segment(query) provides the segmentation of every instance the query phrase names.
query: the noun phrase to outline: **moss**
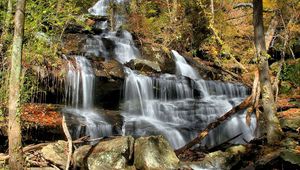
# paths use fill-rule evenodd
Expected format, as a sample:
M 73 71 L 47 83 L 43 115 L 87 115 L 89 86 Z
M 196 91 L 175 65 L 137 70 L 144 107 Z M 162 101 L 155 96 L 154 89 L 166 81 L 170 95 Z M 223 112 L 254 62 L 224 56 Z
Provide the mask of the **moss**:
M 300 86 L 300 59 L 295 60 L 297 61 L 291 62 L 287 62 L 287 63 L 284 67 L 282 71 L 281 78 L 284 81 L 288 81 L 297 86 Z

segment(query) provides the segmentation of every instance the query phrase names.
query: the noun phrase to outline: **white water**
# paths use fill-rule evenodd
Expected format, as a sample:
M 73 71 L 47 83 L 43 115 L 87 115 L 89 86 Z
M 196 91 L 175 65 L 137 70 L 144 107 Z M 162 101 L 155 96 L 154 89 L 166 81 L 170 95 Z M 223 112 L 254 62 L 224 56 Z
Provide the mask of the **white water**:
M 208 81 L 201 79 L 196 70 L 192 68 L 178 52 L 172 50 L 172 54 L 176 63 L 176 75 L 164 74 L 157 77 L 148 77 L 140 74 L 128 68 L 124 68 L 127 75 L 124 84 L 124 102 L 123 113 L 124 119 L 122 132 L 127 135 L 140 136 L 161 134 L 165 136 L 174 148 L 179 148 L 195 137 L 200 130 L 205 128 L 210 122 L 214 121 L 235 106 L 242 102 L 247 96 L 247 90 L 244 86 L 237 84 L 226 83 L 215 81 Z M 97 137 L 100 135 L 108 135 L 112 134 L 111 127 L 100 114 L 96 113 L 93 109 L 94 83 L 94 75 L 88 60 L 83 57 L 76 57 L 76 64 L 69 63 L 69 70 L 67 78 L 66 96 L 70 107 L 65 111 L 77 116 L 77 121 L 86 126 L 87 131 L 90 136 Z M 115 59 L 123 64 L 135 58 L 140 57 L 140 53 L 134 44 L 133 38 L 129 32 L 125 30 L 120 30 L 113 32 L 108 30 L 109 25 L 107 21 L 101 21 L 95 25 L 102 32 L 98 35 L 94 35 L 87 39 L 84 49 L 84 56 L 102 57 L 108 60 Z M 233 137 L 242 133 L 242 135 L 232 141 L 234 143 L 243 143 L 253 138 L 254 129 L 256 125 L 254 116 L 252 119 L 250 128 L 245 123 L 245 113 L 241 111 L 210 133 L 203 143 L 209 147 L 219 144 Z M 88 11 L 93 15 L 106 16 L 109 0 L 99 0 L 96 5 Z M 117 24 L 116 28 L 120 28 L 124 21 L 123 15 L 118 15 Z M 120 0 L 119 3 L 125 2 Z
M 132 36 L 128 31 L 118 29 L 124 24 L 125 20 L 124 15 L 120 12 L 115 15 L 115 21 L 116 25 L 114 29 L 118 31 L 108 31 L 108 21 L 97 22 L 95 27 L 102 30 L 99 35 L 94 35 L 86 40 L 86 44 L 84 46 L 84 51 L 86 56 L 102 57 L 106 59 L 114 59 L 123 64 L 133 59 L 141 57 L 139 51 L 134 44 Z M 108 0 L 99 0 L 93 7 L 89 9 L 90 14 L 98 16 L 106 16 L 108 8 L 110 1 Z M 116 3 L 125 5 L 126 0 L 117 0 Z
M 108 124 L 101 115 L 93 110 L 94 83 L 95 77 L 90 63 L 85 57 L 81 56 L 75 56 L 73 59 L 77 62 L 73 65 L 71 61 L 68 61 L 68 71 L 66 79 L 66 92 L 65 90 L 66 98 L 66 107 L 63 112 L 67 114 L 71 117 L 71 119 L 75 116 L 76 120 L 75 120 L 79 125 L 77 129 L 73 133 L 76 139 L 80 136 L 81 127 L 86 126 L 85 134 L 92 138 L 96 138 L 101 136 L 105 136 L 112 135 L 111 125 Z M 71 116 L 70 115 L 75 115 Z
M 172 50 L 171 52 L 175 59 L 176 65 L 176 74 L 179 75 L 188 77 L 192 79 L 199 79 L 200 77 L 196 71 L 196 70 L 193 69 L 186 61 L 183 56 L 182 56 L 176 51 Z
M 106 30 L 107 31 L 105 31 L 99 35 L 95 35 L 90 38 L 86 39 L 86 43 L 84 46 L 85 55 L 90 56 L 98 57 L 102 57 L 106 59 L 114 59 L 118 61 L 123 64 L 133 59 L 141 57 L 139 51 L 135 46 L 131 35 L 128 31 L 124 30 L 116 32 L 110 32 Z
M 129 134 L 136 136 L 140 136 L 158 134 L 163 134 L 169 141 L 174 148 L 179 148 L 195 137 L 200 130 L 205 128 L 210 123 L 218 118 L 235 106 L 242 102 L 247 95 L 247 90 L 244 86 L 237 84 L 226 83 L 214 81 L 208 81 L 201 79 L 197 73 L 176 51 L 172 51 L 176 62 L 177 76 L 168 74 L 161 75 L 160 77 L 148 77 L 137 73 L 127 68 L 125 70 L 127 77 L 124 84 L 124 110 L 123 115 L 125 119 L 123 131 L 126 135 Z M 243 143 L 253 138 L 255 123 L 255 119 L 253 116 L 250 128 L 246 124 L 246 120 L 244 111 L 242 111 L 217 128 L 210 133 L 203 143 L 209 147 L 214 146 L 223 142 L 240 134 L 242 135 L 230 142 L 234 143 Z
M 94 6 L 88 9 L 88 12 L 92 15 L 96 16 L 100 16 L 107 17 L 109 15 L 108 12 L 108 11 L 110 7 L 110 3 L 112 3 L 112 0 L 99 0 Z M 124 12 L 122 11 L 116 11 L 116 13 L 114 17 L 115 23 L 115 28 L 113 29 L 117 30 L 123 25 L 125 21 Z M 124 6 L 127 1 L 128 0 L 115 0 L 113 2 L 120 6 L 122 5 Z

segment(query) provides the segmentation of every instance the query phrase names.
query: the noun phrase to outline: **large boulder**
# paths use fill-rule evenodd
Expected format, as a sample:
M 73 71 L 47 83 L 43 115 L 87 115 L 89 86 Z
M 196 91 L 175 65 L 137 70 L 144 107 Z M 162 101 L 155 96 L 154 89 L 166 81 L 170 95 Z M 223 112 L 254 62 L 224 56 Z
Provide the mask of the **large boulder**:
M 134 70 L 138 70 L 142 72 L 149 73 L 157 73 L 161 72 L 161 69 L 158 63 L 156 62 L 151 61 L 143 59 L 134 59 L 129 62 L 125 65 L 132 69 Z
M 86 145 L 79 148 L 75 150 L 74 155 L 74 159 L 76 166 L 81 168 L 84 169 L 94 170 L 105 169 L 125 169 L 129 167 L 128 162 L 132 159 L 134 138 L 130 136 L 125 136 L 127 137 L 117 137 L 111 140 L 103 141 L 99 142 L 98 144 L 94 146 Z
M 63 38 L 63 43 L 62 48 L 61 50 L 63 54 L 68 54 L 66 55 L 73 54 L 78 54 L 82 53 L 82 50 L 87 38 L 87 35 L 85 34 L 78 34 L 74 33 L 76 34 L 65 34 Z
M 178 169 L 177 168 L 179 164 L 179 160 L 173 150 L 173 149 L 163 136 L 152 136 L 148 137 L 143 137 L 139 138 L 135 141 L 134 154 L 134 164 L 137 169 L 153 170 L 176 169 Z
M 109 79 L 116 78 L 123 79 L 124 77 L 123 67 L 122 64 L 121 64 L 115 60 L 114 59 L 105 61 L 103 58 L 99 57 L 90 57 L 90 61 L 93 68 L 94 72 L 97 77 L 100 77 Z
M 63 167 L 66 165 L 68 154 L 68 143 L 65 141 L 61 141 L 61 140 L 55 143 L 48 144 L 47 146 L 43 147 L 41 151 L 44 158 L 54 163 L 55 164 L 61 166 L 59 167 Z

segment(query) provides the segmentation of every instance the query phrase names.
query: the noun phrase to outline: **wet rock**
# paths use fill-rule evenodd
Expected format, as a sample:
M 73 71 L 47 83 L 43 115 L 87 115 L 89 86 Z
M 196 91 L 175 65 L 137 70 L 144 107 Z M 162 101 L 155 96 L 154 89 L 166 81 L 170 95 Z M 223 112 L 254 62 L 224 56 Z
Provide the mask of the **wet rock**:
M 115 60 L 109 60 L 105 61 L 100 58 L 91 58 L 90 61 L 92 66 L 94 70 L 95 76 L 98 77 L 103 77 L 109 79 L 119 78 L 120 79 L 124 79 L 124 75 L 123 68 L 122 64 L 121 64 Z
M 300 154 L 299 150 L 295 149 L 285 149 L 281 152 L 280 156 L 282 159 L 293 164 L 295 164 L 299 166 L 300 166 Z
M 125 65 L 127 66 L 133 70 L 137 70 L 148 73 L 157 73 L 161 72 L 161 70 L 159 64 L 156 62 L 151 61 L 143 59 L 134 59 L 132 60 Z
M 66 34 L 65 36 L 64 34 L 63 40 L 62 53 L 65 54 L 79 54 L 81 53 L 86 40 L 87 39 L 87 35 L 83 34 Z
M 246 148 L 244 146 L 240 145 L 239 146 L 235 146 L 228 148 L 225 152 L 221 151 L 212 152 L 206 155 L 206 157 L 201 161 L 195 162 L 185 163 L 184 167 L 186 167 L 188 163 L 190 168 L 197 169 L 222 169 L 227 170 L 231 169 L 234 165 L 240 161 L 240 155 L 246 152 Z
M 111 140 L 104 141 L 100 142 L 95 146 L 86 145 L 79 148 L 74 152 L 74 159 L 76 166 L 83 168 L 87 168 L 91 170 L 108 169 L 123 169 L 128 168 L 128 162 L 132 159 L 134 138 L 130 136 L 125 136 L 127 137 L 118 137 Z
M 103 68 L 109 76 L 113 77 L 114 78 L 119 78 L 123 79 L 124 77 L 123 66 L 121 64 L 114 60 L 110 60 L 106 62 L 102 62 Z
M 96 21 L 92 19 L 88 18 L 89 19 L 86 19 L 85 23 L 87 26 L 91 26 L 95 25 Z
M 152 136 L 148 137 L 143 137 L 139 138 L 135 141 L 134 156 L 134 164 L 137 169 L 144 169 L 148 170 L 161 169 L 175 169 L 177 168 L 179 164 L 179 160 L 170 145 L 163 136 Z
M 280 116 L 280 123 L 282 128 L 293 129 L 291 130 L 297 131 L 297 130 L 300 126 L 300 109 L 296 108 L 291 108 L 293 109 L 289 109 L 289 110 L 278 113 Z
M 68 143 L 65 141 L 61 141 L 61 140 L 55 143 L 52 143 L 44 147 L 43 147 L 41 151 L 45 159 L 46 159 L 52 162 L 57 165 L 64 167 L 67 161 L 68 149 Z

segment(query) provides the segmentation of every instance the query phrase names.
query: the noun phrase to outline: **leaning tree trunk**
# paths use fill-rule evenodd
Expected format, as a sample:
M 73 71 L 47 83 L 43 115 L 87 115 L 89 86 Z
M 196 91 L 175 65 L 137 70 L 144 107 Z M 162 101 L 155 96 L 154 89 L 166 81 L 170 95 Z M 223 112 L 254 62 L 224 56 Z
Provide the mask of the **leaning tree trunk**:
M 259 64 L 258 65 L 259 69 L 260 83 L 262 98 L 263 110 L 263 114 L 266 122 L 266 126 L 267 138 L 269 144 L 274 144 L 279 141 L 282 135 L 282 131 L 279 122 L 278 118 L 276 116 L 276 106 L 274 101 L 274 97 L 270 80 L 268 60 L 268 57 L 266 49 L 264 33 L 263 22 L 263 7 L 262 0 L 253 0 L 253 14 L 254 34 L 254 38 L 257 56 L 259 60 Z
M 19 107 L 20 101 L 20 84 L 21 66 L 23 38 L 24 33 L 25 5 L 25 0 L 18 0 L 17 2 L 15 18 L 15 25 L 13 43 L 12 45 L 11 68 L 9 84 L 9 124 L 8 128 L 9 140 L 9 156 L 10 154 L 9 163 L 10 169 L 14 169 L 18 170 L 23 169 L 23 157 L 22 153 L 21 132 L 21 128 L 20 111 Z

